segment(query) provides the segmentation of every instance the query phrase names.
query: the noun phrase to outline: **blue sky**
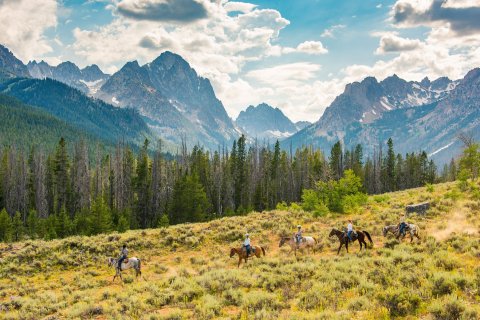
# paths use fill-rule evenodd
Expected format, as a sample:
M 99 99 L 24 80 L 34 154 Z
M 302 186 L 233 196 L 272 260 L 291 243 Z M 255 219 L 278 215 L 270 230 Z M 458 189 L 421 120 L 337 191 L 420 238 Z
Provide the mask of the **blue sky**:
M 0 2 L 0 30 L 0 42 L 8 47 L 24 62 L 43 59 L 54 65 L 69 59 L 81 67 L 97 63 L 105 72 L 113 73 L 129 61 L 138 60 L 141 64 L 149 62 L 166 50 L 180 54 L 203 76 L 210 79 L 218 96 L 223 102 L 229 114 L 234 117 L 249 105 L 264 102 L 280 107 L 292 120 L 317 120 L 335 97 L 342 92 L 347 83 L 374 76 L 380 80 L 394 73 L 408 80 L 418 80 L 426 76 L 433 78 L 444 76 L 459 78 L 472 68 L 480 65 L 480 25 L 479 20 L 480 0 L 393 0 L 389 1 L 357 0 L 263 0 L 259 1 L 195 0 L 5 0 Z

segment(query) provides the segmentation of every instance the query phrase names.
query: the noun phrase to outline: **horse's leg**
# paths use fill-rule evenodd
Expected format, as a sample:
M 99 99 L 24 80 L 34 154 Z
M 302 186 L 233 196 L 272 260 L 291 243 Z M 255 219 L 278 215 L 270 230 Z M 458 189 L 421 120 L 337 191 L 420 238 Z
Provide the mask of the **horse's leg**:
M 239 267 L 241 263 L 242 258 L 239 254 L 239 259 L 237 267 L 239 268 Z
M 342 241 L 341 243 L 340 241 L 340 245 L 338 249 L 337 254 L 338 255 L 343 245 Z

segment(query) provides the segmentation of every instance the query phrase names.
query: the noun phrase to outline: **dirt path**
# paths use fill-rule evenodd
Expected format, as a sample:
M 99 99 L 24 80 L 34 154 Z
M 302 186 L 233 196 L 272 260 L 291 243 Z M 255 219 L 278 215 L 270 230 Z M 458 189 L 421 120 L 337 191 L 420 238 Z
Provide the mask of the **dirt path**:
M 426 231 L 427 233 L 433 236 L 439 241 L 445 240 L 449 237 L 454 233 L 464 234 L 468 234 L 473 235 L 478 233 L 478 229 L 474 227 L 470 222 L 469 224 L 464 208 L 462 207 L 457 207 L 448 215 L 442 224 L 446 224 L 446 227 L 442 229 L 439 224 L 434 225 Z

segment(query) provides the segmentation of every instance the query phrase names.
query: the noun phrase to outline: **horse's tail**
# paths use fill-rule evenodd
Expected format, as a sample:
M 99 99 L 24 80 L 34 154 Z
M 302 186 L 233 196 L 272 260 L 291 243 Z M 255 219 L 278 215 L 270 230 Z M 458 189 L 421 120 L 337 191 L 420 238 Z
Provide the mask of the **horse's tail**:
M 264 256 L 266 255 L 265 250 L 263 247 L 260 247 L 263 253 L 263 257 Z
M 364 231 L 363 231 L 367 237 L 372 246 L 373 246 L 373 242 L 371 237 L 369 233 L 370 232 Z
M 138 259 L 138 270 L 140 273 L 141 275 L 141 259 Z
M 312 237 L 312 239 L 313 239 L 315 244 L 317 244 L 317 241 L 315 237 Z

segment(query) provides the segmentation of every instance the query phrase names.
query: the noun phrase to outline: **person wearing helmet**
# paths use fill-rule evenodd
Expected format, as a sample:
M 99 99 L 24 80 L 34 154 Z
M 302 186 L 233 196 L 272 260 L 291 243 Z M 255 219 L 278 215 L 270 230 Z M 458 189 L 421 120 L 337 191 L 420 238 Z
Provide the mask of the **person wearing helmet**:
M 251 250 L 251 246 L 249 234 L 247 234 L 249 233 L 245 234 L 245 239 L 243 245 L 243 246 L 246 250 L 247 254 L 247 256 L 250 255 Z
M 301 225 L 298 225 L 297 227 L 297 231 L 295 235 L 296 245 L 297 243 L 297 248 L 298 248 L 301 242 L 303 237 L 302 235 L 303 231 Z

